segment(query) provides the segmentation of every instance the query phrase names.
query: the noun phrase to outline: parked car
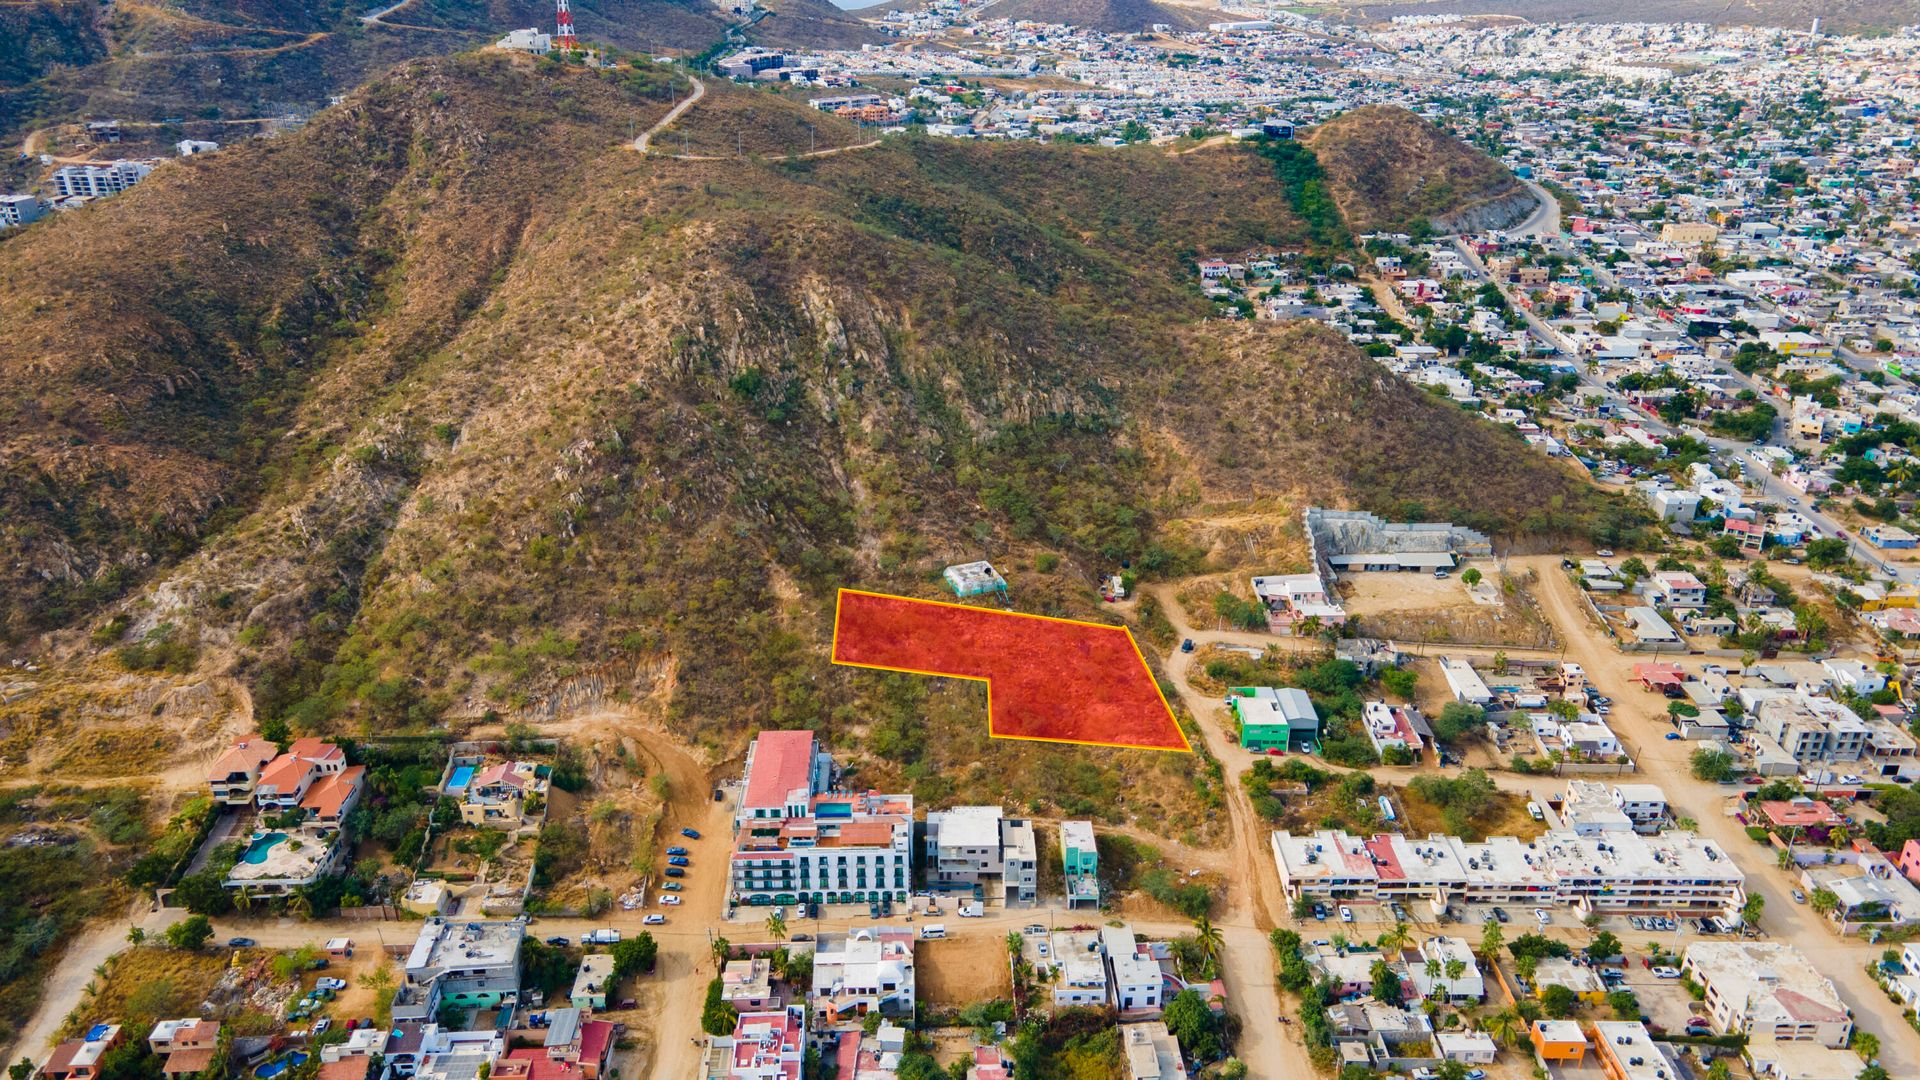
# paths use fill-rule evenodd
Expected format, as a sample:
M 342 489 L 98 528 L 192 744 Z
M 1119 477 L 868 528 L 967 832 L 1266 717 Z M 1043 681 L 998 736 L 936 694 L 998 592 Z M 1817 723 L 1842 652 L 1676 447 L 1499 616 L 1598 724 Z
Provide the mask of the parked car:
M 1353 923 L 1355 920 L 1354 914 L 1350 906 L 1346 905 L 1340 905 L 1338 909 L 1339 916 L 1341 921 L 1347 923 Z
M 659 897 L 659 903 L 665 906 L 678 906 L 682 904 L 682 897 L 671 893 L 667 893 Z
M 671 856 L 684 856 L 688 854 L 688 850 L 684 847 L 680 846 L 670 846 L 666 853 Z
M 1536 908 L 1534 911 L 1534 916 L 1541 925 L 1548 925 L 1551 921 L 1551 915 L 1545 908 Z
M 1606 548 L 1602 548 L 1597 550 L 1595 554 L 1601 558 L 1611 558 L 1614 554 L 1613 550 Z
M 1325 921 L 1329 915 L 1329 909 L 1322 903 L 1315 903 L 1313 907 L 1313 917 L 1319 921 Z
M 342 991 L 348 988 L 347 980 L 329 977 L 317 980 L 316 988 L 321 990 Z
M 332 1022 L 330 1018 L 323 1017 L 315 1022 L 311 1030 L 312 1036 L 317 1037 L 321 1035 L 330 1029 Z
M 1665 979 L 1676 979 L 1680 978 L 1682 974 L 1679 969 L 1666 965 L 1662 965 L 1653 968 L 1652 973 L 1656 978 Z
M 681 878 L 685 877 L 686 871 L 679 867 L 670 867 L 663 872 L 666 877 L 671 878 Z
M 1510 918 L 1507 912 L 1502 907 L 1496 906 L 1491 909 L 1491 914 L 1496 921 L 1503 924 L 1509 922 Z
M 254 939 L 247 937 L 233 937 L 228 940 L 227 945 L 231 948 L 246 948 L 253 947 L 257 944 Z
M 670 866 L 679 867 L 685 867 L 690 866 L 690 859 L 685 856 L 670 856 L 668 861 Z
M 1664 737 L 1666 741 L 1679 741 L 1682 737 L 1680 733 L 1676 732 L 1667 732 Z
M 1485 1069 L 1475 1068 L 1467 1071 L 1466 1076 L 1466 1080 L 1486 1080 L 1488 1074 Z
M 675 881 L 669 881 L 662 884 L 662 889 L 668 891 L 672 891 L 676 892 L 682 890 L 684 887 L 682 883 Z
M 646 915 L 643 920 L 643 925 L 662 925 L 666 923 L 666 916 L 663 914 L 655 913 Z
M 556 947 L 566 947 L 572 944 L 572 940 L 568 936 L 561 935 L 547 938 L 546 944 Z
M 1807 902 L 1807 895 L 1801 890 L 1797 888 L 1791 890 L 1790 895 L 1792 900 L 1797 904 L 1803 904 Z
M 701 834 L 697 830 L 690 828 L 682 828 L 681 835 L 687 838 L 697 840 L 701 838 Z
M 1195 642 L 1190 637 L 1182 640 L 1181 649 L 1182 653 L 1192 653 L 1195 649 Z

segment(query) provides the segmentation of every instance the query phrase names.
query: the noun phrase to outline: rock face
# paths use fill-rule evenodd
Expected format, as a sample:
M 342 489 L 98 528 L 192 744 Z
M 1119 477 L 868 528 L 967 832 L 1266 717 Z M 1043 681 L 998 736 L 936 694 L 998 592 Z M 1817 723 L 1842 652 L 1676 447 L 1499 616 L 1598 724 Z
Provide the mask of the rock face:
M 1444 234 L 1461 234 L 1505 229 L 1524 221 L 1538 209 L 1538 201 L 1530 190 L 1522 186 L 1517 191 L 1489 200 L 1433 217 L 1432 222 L 1435 231 Z

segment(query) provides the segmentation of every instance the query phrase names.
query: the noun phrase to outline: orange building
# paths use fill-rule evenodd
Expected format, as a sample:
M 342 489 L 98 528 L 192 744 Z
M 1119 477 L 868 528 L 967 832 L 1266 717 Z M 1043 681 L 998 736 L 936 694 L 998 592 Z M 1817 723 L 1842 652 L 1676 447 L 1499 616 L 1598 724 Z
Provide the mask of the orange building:
M 1530 1038 L 1538 1057 L 1545 1063 L 1577 1064 L 1583 1060 L 1589 1045 L 1578 1023 L 1571 1020 L 1536 1020 L 1531 1027 Z

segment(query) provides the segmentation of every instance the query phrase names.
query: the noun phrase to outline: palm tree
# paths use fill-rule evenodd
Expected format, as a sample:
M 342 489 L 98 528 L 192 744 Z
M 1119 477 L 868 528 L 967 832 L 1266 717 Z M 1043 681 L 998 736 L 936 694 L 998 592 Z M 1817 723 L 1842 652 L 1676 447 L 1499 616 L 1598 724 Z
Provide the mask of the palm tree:
M 1208 974 L 1212 976 L 1217 970 L 1217 959 L 1223 947 L 1223 934 L 1211 921 L 1207 915 L 1203 914 L 1194 919 L 1195 941 L 1201 952 Z
M 1776 860 L 1777 866 L 1781 869 L 1788 869 L 1792 867 L 1795 860 L 1791 851 L 1783 849 L 1777 853 Z
M 1509 1006 L 1485 1017 L 1482 1021 L 1483 1030 L 1497 1041 L 1511 1045 L 1517 1045 L 1522 1031 L 1525 1025 L 1523 1019 L 1515 1008 Z
M 296 892 L 289 899 L 287 903 L 287 911 L 304 920 L 311 919 L 313 913 L 312 902 L 304 893 Z
M 717 937 L 711 942 L 710 951 L 715 963 L 716 970 L 721 969 L 730 958 L 731 949 L 730 942 L 724 937 Z
M 1397 952 L 1405 948 L 1410 941 L 1411 937 L 1408 926 L 1403 922 L 1396 921 L 1392 928 L 1381 935 L 1377 943 L 1379 948 L 1384 952 Z
M 778 910 L 769 914 L 766 919 L 766 934 L 775 941 L 784 941 L 787 936 L 787 930 L 786 921 L 783 913 Z
M 1445 977 L 1450 982 L 1457 980 L 1465 973 L 1465 962 L 1457 957 L 1447 959 L 1445 963 Z
M 1827 889 L 1815 889 L 1810 899 L 1810 905 L 1815 912 L 1824 915 L 1830 915 L 1839 907 L 1839 900 L 1836 894 Z
M 234 896 L 235 906 L 243 913 L 250 912 L 255 899 L 249 886 L 243 885 Z
M 1504 933 L 1500 923 L 1489 918 L 1484 925 L 1481 943 L 1481 951 L 1490 961 L 1494 960 L 1504 943 Z
M 1879 1037 L 1869 1032 L 1861 1031 L 1855 1029 L 1852 1040 L 1852 1047 L 1864 1062 L 1871 1062 L 1877 1058 L 1880 1048 L 1880 1042 Z
M 1023 949 L 1023 936 L 1017 931 L 1009 931 L 1006 936 L 1005 942 L 1010 958 L 1020 956 Z

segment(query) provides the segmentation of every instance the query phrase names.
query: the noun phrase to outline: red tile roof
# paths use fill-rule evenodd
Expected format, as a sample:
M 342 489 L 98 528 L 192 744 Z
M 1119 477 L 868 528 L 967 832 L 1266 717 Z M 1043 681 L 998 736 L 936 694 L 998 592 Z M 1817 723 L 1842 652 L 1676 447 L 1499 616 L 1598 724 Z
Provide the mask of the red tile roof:
M 209 770 L 208 777 L 209 781 L 223 781 L 230 775 L 238 773 L 252 774 L 274 759 L 278 752 L 277 747 L 270 741 L 256 733 L 245 736 L 231 745 Z
M 354 794 L 360 785 L 365 772 L 364 766 L 351 766 L 339 773 L 324 776 L 310 788 L 301 803 L 302 808 L 320 819 L 330 819 L 338 816 L 343 806 Z
M 763 807 L 777 808 L 784 806 L 788 795 L 795 790 L 810 788 L 816 738 L 811 731 L 795 731 L 763 731 L 757 736 L 752 768 L 742 806 L 749 809 Z

